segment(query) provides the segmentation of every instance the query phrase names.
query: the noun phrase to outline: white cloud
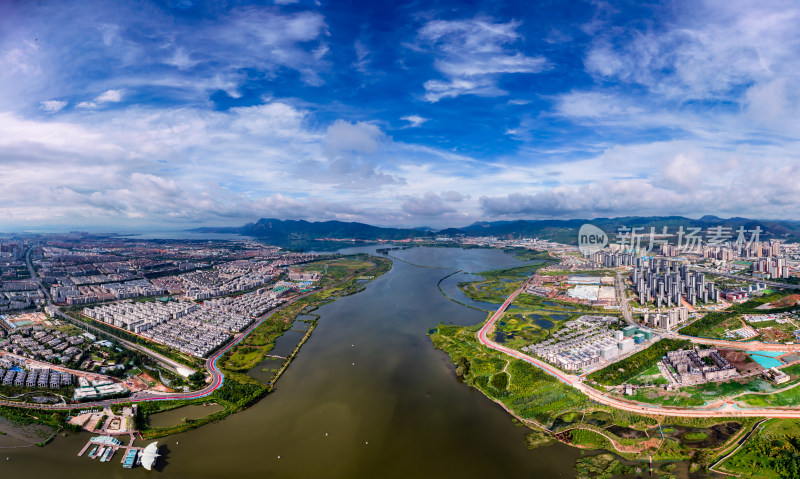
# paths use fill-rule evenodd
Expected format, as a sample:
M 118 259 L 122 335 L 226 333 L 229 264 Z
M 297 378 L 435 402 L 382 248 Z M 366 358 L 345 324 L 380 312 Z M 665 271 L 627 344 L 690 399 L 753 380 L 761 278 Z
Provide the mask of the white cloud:
M 800 32 L 797 28 L 800 10 L 796 4 L 781 5 L 770 2 L 757 4 L 737 2 L 723 5 L 717 2 L 689 3 L 675 10 L 675 18 L 661 20 L 660 26 L 643 31 L 634 29 L 610 28 L 597 39 L 585 58 L 586 69 L 596 77 L 643 85 L 655 93 L 684 100 L 725 98 L 734 95 L 743 87 L 785 74 L 796 76 L 800 62 L 800 55 L 795 47 L 800 39 Z
M 617 95 L 588 91 L 573 91 L 558 97 L 556 103 L 556 112 L 563 116 L 586 119 L 602 119 L 607 120 L 614 117 L 637 115 L 642 112 L 641 108 L 630 103 L 628 99 Z
M 418 216 L 425 216 L 430 217 L 439 216 L 450 213 L 455 213 L 456 209 L 449 203 L 447 199 L 431 191 L 427 191 L 421 196 L 408 198 L 402 205 L 402 210 L 409 215 Z
M 41 109 L 46 112 L 51 113 L 55 113 L 61 110 L 68 105 L 68 101 L 54 100 L 49 100 L 47 101 L 42 101 L 40 104 Z
M 105 91 L 96 97 L 91 101 L 82 101 L 75 106 L 80 109 L 95 109 L 105 103 L 117 103 L 123 100 L 124 90 L 120 89 L 111 89 Z
M 172 57 L 165 60 L 166 64 L 174 66 L 180 70 L 187 70 L 192 68 L 201 62 L 192 59 L 190 54 L 185 51 L 184 48 L 179 47 L 175 51 Z
M 115 90 L 111 89 L 102 93 L 93 100 L 98 104 L 106 103 L 110 103 L 121 102 L 123 95 L 123 90 Z
M 327 130 L 325 136 L 325 148 L 329 155 L 335 156 L 341 153 L 373 153 L 377 151 L 379 143 L 384 136 L 380 128 L 373 124 L 364 122 L 351 123 L 343 120 L 336 120 Z
M 353 64 L 354 68 L 358 71 L 362 73 L 367 73 L 367 68 L 371 60 L 371 53 L 367 47 L 364 42 L 359 39 L 354 44 L 354 48 L 356 55 L 356 60 Z
M 430 120 L 427 118 L 425 118 L 418 115 L 408 115 L 400 118 L 400 119 L 409 122 L 409 127 L 415 128 L 420 126 Z
M 452 98 L 462 95 L 499 96 L 508 93 L 497 87 L 498 77 L 503 74 L 518 73 L 538 73 L 547 67 L 547 60 L 541 56 L 528 56 L 512 47 L 522 38 L 516 31 L 519 26 L 519 22 L 498 23 L 486 18 L 453 21 L 435 20 L 429 22 L 421 28 L 418 34 L 419 41 L 433 51 L 435 58 L 434 67 L 448 80 L 431 79 L 424 84 L 426 92 L 425 99 L 430 102 L 436 102 L 445 98 Z

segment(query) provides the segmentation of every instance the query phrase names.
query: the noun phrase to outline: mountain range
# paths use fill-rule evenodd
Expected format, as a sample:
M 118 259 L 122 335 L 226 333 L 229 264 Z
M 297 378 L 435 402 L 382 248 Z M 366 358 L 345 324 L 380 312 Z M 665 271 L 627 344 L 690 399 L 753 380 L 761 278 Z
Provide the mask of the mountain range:
M 613 237 L 621 227 L 637 227 L 639 233 L 649 233 L 652 226 L 659 234 L 665 225 L 669 234 L 675 234 L 681 225 L 686 232 L 690 228 L 701 228 L 700 234 L 705 235 L 708 229 L 720 226 L 731 229 L 726 231 L 735 239 L 740 226 L 749 231 L 761 228 L 761 239 L 775 238 L 790 241 L 800 241 L 800 221 L 788 220 L 759 220 L 735 217 L 726 219 L 708 215 L 698 219 L 675 216 L 631 217 L 558 220 L 521 220 L 486 222 L 477 222 L 461 228 L 448 228 L 437 230 L 428 227 L 414 228 L 396 228 L 375 226 L 363 223 L 334 221 L 312 222 L 301 220 L 281 220 L 268 217 L 239 227 L 206 227 L 189 230 L 200 233 L 228 233 L 260 238 L 277 242 L 354 239 L 366 241 L 385 240 L 397 240 L 415 238 L 434 238 L 438 236 L 492 236 L 500 238 L 534 237 L 568 243 L 574 242 L 579 228 L 587 222 L 595 225 Z

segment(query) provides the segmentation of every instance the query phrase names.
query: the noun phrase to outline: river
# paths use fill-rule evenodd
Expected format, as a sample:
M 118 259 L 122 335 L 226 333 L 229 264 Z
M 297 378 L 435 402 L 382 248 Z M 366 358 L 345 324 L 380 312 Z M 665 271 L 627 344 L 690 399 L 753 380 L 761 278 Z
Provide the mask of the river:
M 517 427 L 506 412 L 476 390 L 458 382 L 445 354 L 434 349 L 425 332 L 439 323 L 475 324 L 484 320 L 487 314 L 452 302 L 439 292 L 436 282 L 457 268 L 473 273 L 525 264 L 498 250 L 476 249 L 414 248 L 390 253 L 408 262 L 396 261 L 391 271 L 372 282 L 361 293 L 340 299 L 314 312 L 320 315 L 319 325 L 278 383 L 275 391 L 250 408 L 214 424 L 159 440 L 163 455 L 155 472 L 122 469 L 120 452 L 107 464 L 75 456 L 90 436 L 84 433 L 58 437 L 45 448 L 1 449 L 0 474 L 4 477 L 104 478 L 117 477 L 214 478 L 395 478 L 418 477 L 475 478 L 535 478 L 574 477 L 572 466 L 580 451 L 560 444 L 530 451 L 523 443 L 527 428 Z M 375 246 L 357 249 L 374 252 Z

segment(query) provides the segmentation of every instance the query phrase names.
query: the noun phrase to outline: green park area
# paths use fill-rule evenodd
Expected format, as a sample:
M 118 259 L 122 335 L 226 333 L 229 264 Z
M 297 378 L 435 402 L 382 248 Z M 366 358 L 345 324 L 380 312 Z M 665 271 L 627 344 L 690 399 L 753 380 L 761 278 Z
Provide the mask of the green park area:
M 800 385 L 800 364 L 796 364 L 782 369 L 782 371 L 790 375 L 791 380 L 781 385 L 771 386 L 769 390 L 763 391 L 757 391 L 753 394 L 741 395 L 737 400 L 750 406 L 757 407 L 795 407 L 800 406 L 800 387 L 795 387 Z
M 459 283 L 459 286 L 465 294 L 475 300 L 496 303 L 502 303 L 512 293 L 521 286 L 524 281 L 540 266 L 538 265 L 527 265 L 518 267 L 477 273 L 485 278 L 483 281 Z
M 627 384 L 638 385 L 647 385 L 658 386 L 668 384 L 668 382 L 661 373 L 657 365 L 655 365 L 633 377 L 627 381 Z
M 722 462 L 715 468 L 723 472 L 745 478 L 795 478 L 800 477 L 800 421 L 793 419 L 769 419 L 758 427 L 753 434 L 741 448 Z

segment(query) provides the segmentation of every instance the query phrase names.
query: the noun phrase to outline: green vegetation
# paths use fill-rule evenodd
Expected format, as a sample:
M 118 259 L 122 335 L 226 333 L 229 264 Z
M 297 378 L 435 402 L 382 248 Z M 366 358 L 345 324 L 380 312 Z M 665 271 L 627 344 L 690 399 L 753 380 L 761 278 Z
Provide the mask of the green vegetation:
M 584 457 L 577 460 L 574 466 L 576 474 L 576 479 L 604 479 L 613 477 L 622 474 L 629 474 L 637 472 L 635 467 L 624 465 L 613 457 L 613 455 L 605 453 L 599 455 Z
M 663 385 L 668 383 L 667 379 L 663 377 L 657 365 L 655 365 L 645 371 L 627 381 L 628 384 L 637 385 Z
M 608 438 L 598 432 L 588 429 L 576 428 L 569 431 L 570 442 L 585 448 L 594 449 L 603 449 L 611 451 L 615 450 L 614 446 Z
M 477 340 L 475 334 L 479 327 L 466 327 L 442 325 L 429 332 L 434 345 L 448 353 L 456 366 L 456 371 L 462 380 L 478 388 L 491 397 L 499 401 L 522 418 L 531 419 L 544 424 L 552 423 L 554 419 L 563 413 L 580 409 L 588 401 L 583 395 L 527 362 L 510 358 L 503 354 L 482 346 Z
M 537 428 L 532 430 L 531 432 L 526 435 L 526 446 L 530 449 L 536 449 L 536 448 L 548 446 L 556 442 L 556 440 L 546 431 Z
M 291 322 L 285 318 L 286 309 L 291 310 L 295 317 L 302 310 L 302 306 L 295 303 L 274 314 L 265 320 L 258 326 L 242 341 L 235 347 L 228 351 L 219 358 L 218 365 L 224 374 L 233 373 L 233 377 L 245 376 L 245 373 L 260 363 L 273 348 L 277 338 L 290 328 Z
M 690 386 L 686 386 L 674 391 L 665 391 L 661 389 L 639 389 L 630 399 L 642 402 L 661 405 L 685 407 L 700 406 L 712 402 L 746 393 L 763 393 L 761 394 L 746 394 L 735 399 L 754 406 L 784 406 L 800 404 L 799 392 L 792 389 L 783 393 L 772 393 L 774 391 L 792 384 L 785 384 L 778 387 L 758 376 L 735 379 L 723 382 L 713 382 Z
M 690 342 L 685 340 L 680 340 L 662 339 L 646 349 L 636 353 L 631 356 L 590 374 L 588 378 L 604 385 L 616 385 L 621 384 L 631 379 L 656 365 L 661 358 L 669 351 L 690 347 Z
M 22 425 L 40 424 L 49 426 L 60 429 L 65 419 L 64 413 L 32 409 L 22 409 L 5 406 L 0 406 L 0 417 L 4 418 L 14 423 Z
M 733 322 L 734 318 L 734 314 L 726 312 L 713 312 L 707 314 L 703 317 L 680 329 L 680 333 L 686 335 L 702 337 L 710 337 L 723 338 L 725 330 L 733 328 L 736 329 L 733 325 L 739 322 Z
M 787 407 L 800 405 L 800 389 L 796 386 L 783 392 L 768 394 L 750 394 L 742 396 L 737 400 L 755 407 Z
M 683 440 L 690 442 L 697 442 L 702 441 L 708 438 L 708 434 L 703 432 L 697 431 L 693 431 L 687 433 L 683 435 Z
M 783 419 L 772 419 L 767 422 L 733 455 L 727 459 L 719 466 L 721 470 L 750 478 L 795 478 L 800 477 L 800 425 L 797 420 Z
M 35 442 L 36 446 L 43 446 L 51 440 L 64 428 L 66 416 L 63 412 L 57 412 L 34 409 L 22 409 L 4 406 L 0 406 L 0 422 L 13 427 L 18 430 L 22 430 L 24 435 L 28 437 L 31 443 Z
M 542 251 L 532 250 L 524 248 L 511 248 L 504 250 L 505 253 L 512 254 L 516 258 L 522 261 L 545 260 L 552 260 L 553 258 L 548 251 Z

